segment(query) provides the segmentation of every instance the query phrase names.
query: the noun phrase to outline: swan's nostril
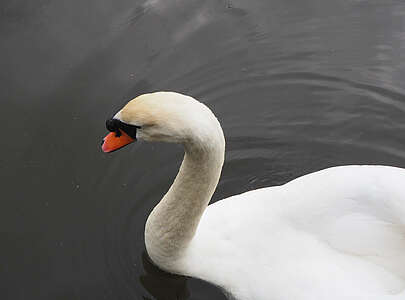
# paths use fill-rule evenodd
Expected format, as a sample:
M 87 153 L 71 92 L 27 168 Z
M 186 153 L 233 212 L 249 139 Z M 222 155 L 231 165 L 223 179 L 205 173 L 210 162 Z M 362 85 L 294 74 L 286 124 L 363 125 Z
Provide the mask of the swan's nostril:
M 101 145 L 103 145 L 105 140 L 105 138 L 102 138 Z

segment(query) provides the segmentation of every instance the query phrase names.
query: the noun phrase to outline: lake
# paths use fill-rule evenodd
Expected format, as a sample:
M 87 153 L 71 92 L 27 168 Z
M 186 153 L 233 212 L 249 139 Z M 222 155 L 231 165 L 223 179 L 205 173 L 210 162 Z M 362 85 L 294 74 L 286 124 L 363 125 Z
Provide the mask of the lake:
M 301 175 L 332 166 L 350 164 L 382 164 L 405 167 L 405 2 L 398 0 L 249 0 L 207 0 L 131 0 L 38 1 L 2 0 L 0 14 L 0 64 L 3 136 L 0 149 L 1 200 L 0 219 L 0 298 L 5 300 L 142 299 L 226 299 L 220 289 L 200 280 L 167 274 L 150 263 L 145 251 L 143 231 L 147 216 L 167 190 L 177 173 L 183 154 L 180 146 L 139 142 L 110 155 L 101 152 L 100 141 L 107 134 L 104 121 L 112 116 L 129 100 L 143 93 L 161 90 L 172 90 L 193 96 L 210 107 L 222 124 L 227 142 L 226 160 L 221 179 L 212 202 L 252 189 L 282 184 Z

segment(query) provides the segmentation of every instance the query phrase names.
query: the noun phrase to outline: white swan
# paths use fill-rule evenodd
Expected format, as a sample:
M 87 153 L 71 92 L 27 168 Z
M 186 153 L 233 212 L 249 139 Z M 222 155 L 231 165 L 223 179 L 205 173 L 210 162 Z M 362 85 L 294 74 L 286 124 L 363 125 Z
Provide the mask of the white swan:
M 255 190 L 228 198 L 207 206 L 218 183 L 224 159 L 225 142 L 220 124 L 209 108 L 191 97 L 172 92 L 158 92 L 139 96 L 131 101 L 111 119 L 107 121 L 107 127 L 112 132 L 104 140 L 103 149 L 106 153 L 115 150 L 137 138 L 153 141 L 162 141 L 180 143 L 184 146 L 185 156 L 176 179 L 166 194 L 148 217 L 145 230 L 145 241 L 148 254 L 155 264 L 166 271 L 200 278 L 221 287 L 232 297 L 238 299 L 265 300 L 360 300 L 405 300 L 405 169 L 383 166 L 347 166 L 331 168 L 303 176 L 283 185 Z

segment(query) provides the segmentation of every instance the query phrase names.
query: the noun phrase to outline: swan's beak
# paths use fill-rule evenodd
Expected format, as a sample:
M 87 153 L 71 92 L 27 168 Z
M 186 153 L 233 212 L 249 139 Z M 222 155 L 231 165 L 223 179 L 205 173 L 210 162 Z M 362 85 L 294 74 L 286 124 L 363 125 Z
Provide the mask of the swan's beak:
M 117 136 L 117 133 L 113 132 L 109 133 L 103 140 L 102 145 L 102 150 L 105 152 L 111 152 L 119 149 L 135 141 L 135 139 L 134 139 L 124 132 L 124 131 L 120 130 L 121 134 L 120 136 Z

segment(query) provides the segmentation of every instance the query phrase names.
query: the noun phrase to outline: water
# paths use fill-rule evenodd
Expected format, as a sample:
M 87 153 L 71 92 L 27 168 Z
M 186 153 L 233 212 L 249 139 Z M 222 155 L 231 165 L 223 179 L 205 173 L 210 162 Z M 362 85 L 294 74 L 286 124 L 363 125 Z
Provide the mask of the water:
M 104 124 L 126 101 L 142 93 L 159 90 L 174 90 L 192 95 L 210 106 L 222 123 L 227 140 L 226 162 L 221 180 L 213 201 L 251 189 L 284 183 L 300 175 L 330 166 L 355 163 L 384 164 L 405 167 L 405 3 L 399 0 L 379 0 L 240 1 L 132 0 L 40 1 L 3 0 L 0 9 L 2 141 L 0 150 L 1 186 L 0 235 L 0 299 L 87 299 L 225 299 L 220 290 L 202 281 L 167 274 L 152 266 L 144 252 L 143 230 L 146 217 L 174 179 L 182 157 L 182 149 L 173 145 L 138 143 L 111 155 L 101 154 L 100 141 L 106 133 Z

